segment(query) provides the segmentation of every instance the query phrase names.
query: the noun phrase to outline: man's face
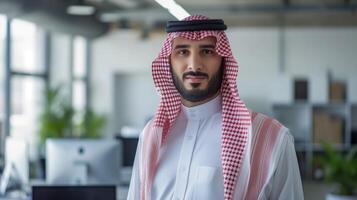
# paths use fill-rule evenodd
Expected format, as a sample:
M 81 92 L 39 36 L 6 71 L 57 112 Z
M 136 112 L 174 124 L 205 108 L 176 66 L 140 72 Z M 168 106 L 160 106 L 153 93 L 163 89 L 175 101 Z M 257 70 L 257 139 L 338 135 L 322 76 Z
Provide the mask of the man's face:
M 216 40 L 214 36 L 204 38 L 201 40 L 191 40 L 180 37 L 174 39 L 173 43 L 172 52 L 170 56 L 171 68 L 174 83 L 182 98 L 190 102 L 200 102 L 216 95 L 220 88 L 223 74 L 222 57 L 215 52 Z

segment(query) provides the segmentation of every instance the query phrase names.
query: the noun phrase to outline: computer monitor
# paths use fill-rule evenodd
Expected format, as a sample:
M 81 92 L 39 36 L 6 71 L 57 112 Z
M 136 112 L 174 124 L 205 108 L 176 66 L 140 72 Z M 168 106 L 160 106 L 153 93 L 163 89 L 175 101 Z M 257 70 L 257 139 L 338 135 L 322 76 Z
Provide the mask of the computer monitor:
M 121 142 L 122 146 L 122 155 L 123 167 L 132 167 L 134 162 L 136 151 L 138 143 L 138 137 L 130 137 L 116 136 L 117 139 Z
M 122 158 L 122 164 L 120 178 L 120 183 L 124 185 L 128 185 L 130 182 L 131 177 L 132 173 L 132 169 L 135 158 L 136 151 L 138 143 L 138 137 L 125 137 L 117 134 L 116 139 L 118 139 L 122 145 L 121 144 Z
M 32 200 L 103 200 L 116 200 L 116 186 L 45 186 L 32 186 Z
M 29 149 L 26 140 L 17 138 L 7 137 L 5 143 L 5 167 L 3 173 L 1 177 L 0 188 L 0 193 L 4 195 L 8 188 L 16 189 L 25 190 L 27 185 L 29 184 Z
M 84 185 L 92 184 L 97 185 L 119 185 L 120 174 L 121 158 L 120 145 L 119 141 L 102 139 L 48 139 L 46 142 L 46 180 L 47 184 Z

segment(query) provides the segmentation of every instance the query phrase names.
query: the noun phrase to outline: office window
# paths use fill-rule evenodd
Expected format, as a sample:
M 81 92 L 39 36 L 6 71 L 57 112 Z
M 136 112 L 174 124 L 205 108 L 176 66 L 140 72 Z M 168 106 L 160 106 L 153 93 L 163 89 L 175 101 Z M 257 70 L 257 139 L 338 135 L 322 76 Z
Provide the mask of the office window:
M 74 46 L 73 55 L 74 53 L 73 60 L 73 74 L 75 78 L 84 78 L 86 74 L 86 49 L 87 43 L 86 45 L 86 40 L 82 37 L 77 36 L 77 37 L 74 38 Z
M 73 78 L 72 89 L 73 87 L 72 101 L 74 109 L 79 112 L 83 112 L 85 108 L 86 104 L 86 81 L 85 83 L 86 73 L 86 40 L 83 38 L 78 36 L 74 38 L 73 45 Z
M 50 84 L 52 87 L 57 86 L 61 86 L 63 91 L 65 91 L 67 96 L 69 95 L 72 87 L 71 82 L 72 76 L 71 78 L 72 70 L 71 65 L 69 64 L 72 56 L 71 53 L 73 54 L 71 50 L 72 46 L 73 46 L 71 42 L 72 37 L 68 35 L 53 32 L 51 35 L 51 60 L 50 67 L 51 65 L 50 76 L 51 80 Z
M 33 158 L 36 154 L 36 146 L 37 142 L 40 116 L 42 109 L 44 97 L 45 81 L 45 50 L 44 46 L 45 38 L 45 32 L 32 23 L 16 19 L 11 20 L 11 48 L 10 52 L 11 66 L 11 91 L 10 102 L 11 106 L 10 123 L 10 136 L 25 138 L 30 144 L 30 156 Z
M 73 97 L 72 101 L 74 109 L 81 112 L 82 111 L 84 111 L 86 103 L 85 94 L 86 96 L 85 83 L 86 82 L 79 80 L 80 81 L 76 80 L 73 83 Z
M 5 53 L 5 44 L 6 24 L 6 18 L 4 15 L 0 15 L 0 124 L 3 125 L 2 123 L 4 118 L 4 102 L 5 98 L 4 96 L 5 92 L 4 90 L 5 84 L 4 86 L 5 74 L 5 57 L 4 59 Z M 0 128 L 0 133 L 1 131 L 1 126 Z
M 29 77 L 23 76 L 13 76 L 11 83 L 11 105 L 12 113 L 10 117 L 10 134 L 12 137 L 25 139 L 29 145 L 29 151 L 30 159 L 34 159 L 38 158 L 38 138 L 39 118 L 43 103 L 42 99 L 42 93 L 45 87 L 45 83 L 42 79 L 38 78 Z
M 13 76 L 11 84 L 12 88 L 11 89 L 12 93 L 11 98 L 11 105 L 12 113 L 10 119 L 10 131 L 12 136 L 18 137 L 25 138 L 30 141 L 35 139 L 37 134 L 39 117 L 42 107 L 43 103 L 43 94 L 45 86 L 45 83 L 43 79 L 25 76 Z
M 86 61 L 87 55 L 87 44 L 85 38 L 79 36 L 73 37 L 73 49 L 72 72 L 72 105 L 75 111 L 74 119 L 73 120 L 74 124 L 79 124 L 83 119 L 87 102 L 86 99 L 86 87 L 87 65 Z M 79 135 L 80 133 L 74 130 L 74 135 Z
M 18 71 L 28 73 L 40 73 L 44 71 L 43 54 L 44 49 L 43 48 L 44 36 L 44 32 L 40 29 L 34 24 L 30 22 L 25 21 L 16 19 L 14 19 L 11 24 L 11 28 L 12 32 L 11 39 L 12 43 L 11 56 L 12 70 L 17 72 Z
M 85 112 L 85 107 L 86 103 L 85 98 L 85 83 L 82 81 L 74 81 L 72 84 L 72 93 L 73 91 L 72 98 L 72 105 L 75 111 L 75 114 L 73 119 L 73 123 L 76 124 L 80 124 L 83 119 Z M 74 135 L 80 134 L 78 133 L 77 133 L 75 129 L 74 131 Z

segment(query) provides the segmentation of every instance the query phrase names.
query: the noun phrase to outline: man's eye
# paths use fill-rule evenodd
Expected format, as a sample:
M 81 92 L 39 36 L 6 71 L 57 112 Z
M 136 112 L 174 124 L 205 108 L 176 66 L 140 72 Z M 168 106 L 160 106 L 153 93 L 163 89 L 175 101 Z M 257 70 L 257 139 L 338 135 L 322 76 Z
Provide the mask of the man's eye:
M 214 54 L 214 51 L 209 49 L 203 49 L 203 54 L 207 55 Z
M 177 53 L 179 55 L 184 55 L 188 54 L 188 51 L 183 49 L 184 50 L 178 50 Z

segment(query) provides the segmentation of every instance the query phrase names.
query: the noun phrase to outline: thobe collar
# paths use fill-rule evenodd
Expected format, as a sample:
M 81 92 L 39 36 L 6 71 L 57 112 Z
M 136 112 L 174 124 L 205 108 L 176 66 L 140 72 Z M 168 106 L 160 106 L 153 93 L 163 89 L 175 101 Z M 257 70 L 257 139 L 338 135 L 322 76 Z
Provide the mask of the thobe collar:
M 212 116 L 214 114 L 221 111 L 222 103 L 221 95 L 218 95 L 218 96 L 211 100 L 207 102 L 206 103 L 191 107 L 187 107 L 183 105 L 182 106 L 181 105 L 183 114 L 190 120 L 198 120 L 208 118 Z

